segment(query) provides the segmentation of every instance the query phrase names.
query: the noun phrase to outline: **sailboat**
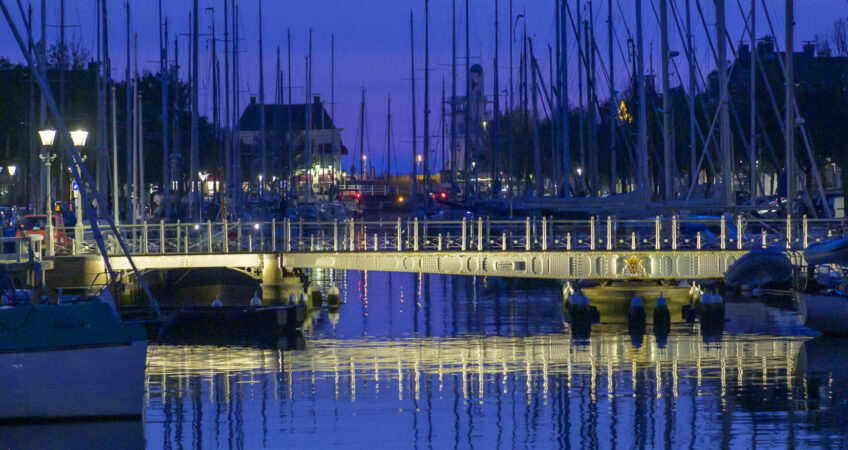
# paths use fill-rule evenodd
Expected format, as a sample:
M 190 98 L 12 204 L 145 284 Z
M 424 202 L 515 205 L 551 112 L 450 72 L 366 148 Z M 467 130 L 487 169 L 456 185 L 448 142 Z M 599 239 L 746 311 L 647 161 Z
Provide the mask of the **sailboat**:
M 22 422 L 142 417 L 147 339 L 145 326 L 139 322 L 125 322 L 121 320 L 114 300 L 119 282 L 111 267 L 97 221 L 90 221 L 110 279 L 95 295 L 61 296 L 43 287 L 34 291 L 17 291 L 6 274 L 0 273 L 3 304 L 0 309 L 0 421 Z M 106 205 L 105 198 L 100 194 L 80 155 L 71 144 L 70 135 L 43 72 L 33 69 L 34 76 L 57 127 L 56 138 L 66 141 L 63 151 L 89 217 L 96 217 L 89 195 L 94 195 L 100 205 Z M 126 243 L 118 232 L 114 220 L 107 216 L 106 220 L 146 293 L 156 317 L 160 317 L 158 306 L 131 259 Z M 0 9 L 30 67 L 36 67 L 34 55 L 26 49 L 23 39 L 4 2 L 0 2 Z M 41 272 L 29 246 L 29 271 Z M 30 244 L 29 239 L 21 237 L 22 245 Z M 31 39 L 31 30 L 28 24 L 25 30 Z

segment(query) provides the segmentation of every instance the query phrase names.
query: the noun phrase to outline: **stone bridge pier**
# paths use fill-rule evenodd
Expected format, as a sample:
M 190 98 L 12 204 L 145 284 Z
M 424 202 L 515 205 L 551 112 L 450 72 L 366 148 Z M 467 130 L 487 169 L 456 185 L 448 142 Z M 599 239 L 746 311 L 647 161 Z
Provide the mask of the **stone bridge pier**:
M 262 303 L 266 305 L 287 304 L 290 293 L 299 296 L 304 290 L 303 285 L 299 276 L 293 272 L 282 267 L 281 263 L 281 256 L 277 254 L 262 254 L 261 277 Z

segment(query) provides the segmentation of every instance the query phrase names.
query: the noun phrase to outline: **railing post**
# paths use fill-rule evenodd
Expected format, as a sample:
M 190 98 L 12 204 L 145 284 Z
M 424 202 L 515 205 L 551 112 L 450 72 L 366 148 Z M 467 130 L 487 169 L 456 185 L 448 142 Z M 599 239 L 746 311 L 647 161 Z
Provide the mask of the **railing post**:
M 723 214 L 721 217 L 720 230 L 720 246 L 721 250 L 725 250 L 726 248 L 726 218 Z
M 399 252 L 403 250 L 402 231 L 402 221 L 400 217 L 399 219 L 398 217 L 396 226 L 397 246 L 397 251 L 400 251 Z
M 763 228 L 761 233 L 762 237 L 762 247 L 763 249 L 767 248 L 767 233 L 765 228 Z
M 180 221 L 178 218 L 176 225 L 176 246 L 175 248 L 177 253 L 180 253 L 182 248 L 181 245 L 181 232 Z
M 413 251 L 417 252 L 419 249 L 419 221 L 417 217 L 414 219 L 413 240 Z
M 334 218 L 333 229 L 333 248 L 334 252 L 338 252 L 338 220 Z
M 271 249 L 272 253 L 276 253 L 276 218 L 272 218 L 271 237 Z
M 212 236 L 212 223 L 209 219 L 207 222 L 207 248 L 209 254 L 213 253 Z
M 437 249 L 441 252 L 443 248 L 442 233 L 438 233 Z
M 188 227 L 188 224 L 187 226 L 187 230 L 185 234 L 184 244 L 185 248 L 184 250 L 187 255 L 189 253 L 190 243 Z
M 355 250 L 355 243 L 354 239 L 355 233 L 355 226 L 354 219 L 351 218 L 349 221 L 349 247 L 350 252 Z
M 461 248 L 462 252 L 467 251 L 467 218 L 463 216 L 462 222 L 461 243 Z
M 160 220 L 159 226 L 160 244 L 160 254 L 165 254 L 166 250 L 165 231 L 165 229 L 164 220 Z
M 84 235 L 84 231 L 82 222 L 78 221 L 75 226 L 75 237 L 74 241 L 73 250 L 74 255 L 78 254 L 81 250 L 81 246 L 83 239 Z
M 566 248 L 569 252 L 570 251 L 572 247 L 572 243 L 571 234 L 572 233 L 568 232 L 566 234 Z
M 502 232 L 502 251 L 506 251 L 507 249 L 507 236 L 506 232 Z
M 298 228 L 298 251 L 301 251 L 303 246 L 303 219 L 301 218 L 299 219 Z
M 741 215 L 737 215 L 737 249 L 742 251 L 743 247 L 744 234 L 743 231 L 743 221 Z
M 607 216 L 607 229 L 606 238 L 607 242 L 606 249 L 608 250 L 612 250 L 613 248 L 612 225 L 612 221 L 611 216 Z
M 547 251 L 547 217 L 543 215 L 542 220 L 542 251 Z
M 142 238 L 143 254 L 147 254 L 149 250 L 148 243 L 149 243 L 148 238 L 148 224 L 146 220 L 142 222 L 142 226 L 143 234 Z
M 696 237 L 696 246 L 697 250 L 701 250 L 702 246 L 702 236 L 700 231 L 698 231 Z
M 373 236 L 374 242 L 374 251 L 378 251 L 379 250 L 378 239 L 378 233 L 375 232 Z
M 285 230 L 284 235 L 285 243 L 285 247 L 284 247 L 286 252 L 291 252 L 291 221 L 288 217 L 285 220 Z
M 595 251 L 596 247 L 596 229 L 595 218 L 594 216 L 590 218 L 590 249 Z
M 526 251 L 530 251 L 532 247 L 531 234 L 531 220 L 529 216 L 525 218 L 525 247 Z
M 54 244 L 54 239 L 52 221 L 52 211 L 48 211 L 46 222 L 46 230 L 45 234 L 46 238 L 46 242 L 47 256 L 51 257 L 55 255 Z
M 240 220 L 240 218 L 237 222 L 237 250 L 235 251 L 239 252 L 241 251 L 242 237 L 242 228 Z
M 673 214 L 672 219 L 672 250 L 677 250 L 678 246 L 678 216 Z
M 660 250 L 661 248 L 661 220 L 662 222 L 661 216 L 656 216 L 655 221 L 655 250 Z
M 803 226 L 802 224 L 803 230 L 803 249 L 806 249 L 808 246 L 808 219 L 806 213 L 803 217 Z
M 477 229 L 478 247 L 478 251 L 483 251 L 484 241 L 483 226 L 483 222 L 481 217 L 478 217 Z
M 636 234 L 635 232 L 631 232 L 631 250 L 634 250 L 634 252 L 637 248 L 637 243 Z
M 222 222 L 222 249 L 225 254 L 229 252 L 229 244 L 228 223 L 225 216 Z
M 791 250 L 792 246 L 792 229 L 791 214 L 787 215 L 786 224 L 786 235 L 787 241 L 786 248 Z

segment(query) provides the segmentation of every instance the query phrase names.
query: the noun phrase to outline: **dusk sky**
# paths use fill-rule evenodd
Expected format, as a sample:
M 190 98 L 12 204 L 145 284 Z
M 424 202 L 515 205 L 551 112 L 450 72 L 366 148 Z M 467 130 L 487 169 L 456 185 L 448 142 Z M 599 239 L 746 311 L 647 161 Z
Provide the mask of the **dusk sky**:
M 394 148 L 400 149 L 397 161 L 403 171 L 409 170 L 411 152 L 410 57 L 409 12 L 415 12 L 415 57 L 419 139 L 423 136 L 424 58 L 424 0 L 264 0 L 263 9 L 266 103 L 273 103 L 275 87 L 276 46 L 280 46 L 284 72 L 286 63 L 286 30 L 291 28 L 292 48 L 293 101 L 299 104 L 305 100 L 305 58 L 308 48 L 308 29 L 313 28 L 313 93 L 330 102 L 331 33 L 335 33 L 335 120 L 344 130 L 343 141 L 352 152 L 355 148 L 362 86 L 366 87 L 366 150 L 377 167 L 385 167 L 385 132 L 387 95 L 392 94 Z M 441 87 L 443 79 L 450 96 L 451 29 L 451 0 L 431 0 L 430 5 L 430 82 L 431 136 L 439 136 Z M 258 0 L 238 0 L 241 47 L 242 106 L 246 105 L 250 96 L 259 93 Z M 494 0 L 470 0 L 470 43 L 472 63 L 482 64 L 486 73 L 486 92 L 491 96 L 494 49 Z M 526 9 L 527 28 L 544 76 L 548 74 L 548 44 L 554 45 L 554 0 L 513 0 L 513 18 Z M 848 16 L 848 0 L 796 0 L 797 45 L 829 30 L 834 19 Z M 157 9 L 155 0 L 131 1 L 133 32 L 139 33 L 139 66 L 145 70 L 158 71 Z M 95 48 L 95 0 L 66 0 L 67 37 L 81 39 L 84 47 Z M 613 20 L 617 36 L 615 70 L 618 90 L 628 83 L 624 55 L 628 30 L 636 35 L 633 0 L 617 0 Z M 125 2 L 109 0 L 108 4 L 110 52 L 113 60 L 113 76 L 122 80 L 126 64 Z M 179 33 L 182 78 L 186 79 L 190 0 L 164 1 L 170 32 L 169 57 L 173 58 L 173 38 Z M 602 55 L 598 62 L 599 94 L 605 98 L 609 88 L 605 77 L 607 62 L 607 1 L 594 0 L 596 39 Z M 659 8 L 659 0 L 643 0 L 646 62 L 659 72 L 659 31 L 652 7 Z M 500 0 L 500 90 L 507 89 L 509 61 L 509 0 Z M 211 72 L 209 36 L 204 36 L 200 45 L 201 108 L 211 112 Z M 201 33 L 210 33 L 214 8 L 217 38 L 223 39 L 223 0 L 200 0 Z M 696 39 L 696 53 L 705 74 L 714 64 L 693 0 L 693 21 Z M 736 0 L 727 0 L 728 29 L 735 43 L 749 38 L 744 33 L 742 17 Z M 784 45 L 784 0 L 766 0 L 781 49 Z M 4 21 L 0 29 L 0 53 L 14 60 L 23 60 Z M 568 35 L 571 104 L 577 103 L 576 50 L 573 33 Z M 457 0 L 457 56 L 464 56 L 464 1 Z M 59 0 L 48 0 L 47 26 L 59 24 Z M 758 0 L 757 36 L 771 34 L 761 4 Z M 677 28 L 671 27 L 672 50 L 681 51 L 678 63 L 684 71 L 685 62 Z M 701 0 L 708 26 L 715 24 L 713 1 Z M 519 21 L 514 53 L 516 82 L 523 21 Z M 463 59 L 459 59 L 458 95 L 464 94 Z M 48 40 L 58 40 L 58 28 L 48 27 Z M 35 18 L 39 17 L 40 1 L 33 4 Z M 218 51 L 223 66 L 223 42 L 219 40 Z M 431 148 L 440 149 L 441 139 L 434 138 Z M 681 15 L 686 1 L 676 0 Z M 14 13 L 17 9 L 13 1 L 5 1 Z M 747 15 L 750 0 L 742 0 Z M 569 2 L 574 15 L 577 1 Z M 673 75 L 672 85 L 679 83 Z M 342 166 L 350 167 L 349 159 Z

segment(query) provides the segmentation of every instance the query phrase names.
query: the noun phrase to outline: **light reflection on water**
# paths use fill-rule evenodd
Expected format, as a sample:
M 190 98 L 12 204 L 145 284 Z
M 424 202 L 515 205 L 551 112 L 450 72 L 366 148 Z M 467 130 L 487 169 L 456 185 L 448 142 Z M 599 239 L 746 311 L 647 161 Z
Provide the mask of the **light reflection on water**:
M 848 346 L 839 341 L 811 339 L 794 314 L 751 302 L 728 304 L 728 324 L 721 339 L 704 339 L 696 325 L 675 323 L 667 340 L 658 342 L 649 329 L 640 346 L 634 348 L 623 318 L 603 317 L 589 339 L 573 340 L 559 310 L 558 285 L 488 279 L 353 272 L 342 274 L 317 274 L 324 284 L 333 275 L 346 301 L 335 318 L 323 310 L 306 333 L 307 351 L 288 351 L 236 348 L 151 346 L 149 353 L 146 438 L 151 447 L 230 447 L 245 448 L 289 446 L 418 447 L 689 447 L 693 448 L 812 445 L 845 446 L 848 372 L 842 364 L 823 365 L 830 360 L 848 362 Z

